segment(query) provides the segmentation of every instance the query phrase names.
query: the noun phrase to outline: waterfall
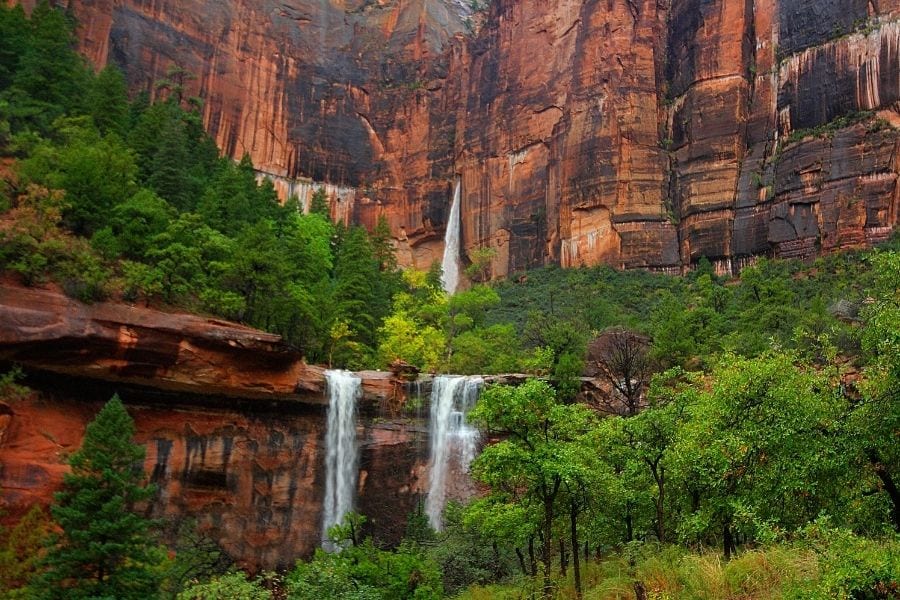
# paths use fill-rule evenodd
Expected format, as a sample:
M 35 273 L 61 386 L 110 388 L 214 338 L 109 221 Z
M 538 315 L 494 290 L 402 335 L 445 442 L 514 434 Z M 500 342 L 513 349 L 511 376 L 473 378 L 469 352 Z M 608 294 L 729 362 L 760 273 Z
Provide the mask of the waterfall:
M 442 262 L 442 286 L 447 293 L 452 294 L 456 291 L 460 277 L 460 240 L 461 220 L 460 215 L 461 193 L 461 180 L 457 178 L 454 187 L 450 216 L 447 222 L 445 236 L 445 245 Z
M 471 408 L 475 405 L 483 382 L 479 377 L 439 376 L 434 379 L 430 402 L 430 473 L 429 490 L 425 507 L 431 526 L 438 531 L 442 528 L 442 515 L 450 482 L 448 476 L 451 472 L 466 473 L 475 455 L 479 435 L 476 429 L 467 424 L 466 417 Z
M 325 372 L 329 402 L 326 435 L 326 476 L 325 497 L 323 507 L 323 546 L 330 551 L 335 549 L 327 538 L 328 529 L 334 525 L 341 523 L 345 515 L 353 509 L 353 505 L 358 476 L 358 451 L 356 437 L 356 402 L 361 395 L 361 379 L 350 372 L 337 370 L 330 370 Z

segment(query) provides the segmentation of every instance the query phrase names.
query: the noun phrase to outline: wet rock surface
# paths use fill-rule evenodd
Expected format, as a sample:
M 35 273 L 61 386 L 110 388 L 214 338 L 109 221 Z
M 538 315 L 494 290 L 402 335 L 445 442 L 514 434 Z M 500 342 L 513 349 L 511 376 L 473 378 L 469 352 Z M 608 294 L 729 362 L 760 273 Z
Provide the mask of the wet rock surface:
M 463 178 L 462 243 L 465 253 L 487 245 L 495 250 L 490 274 L 498 278 L 539 264 L 594 265 L 678 271 L 705 256 L 724 272 L 754 256 L 784 254 L 783 203 L 795 206 L 794 198 L 777 197 L 775 176 L 802 168 L 780 145 L 793 131 L 819 128 L 856 111 L 872 111 L 892 126 L 858 142 L 878 155 L 858 163 L 838 194 L 842 200 L 862 195 L 868 208 L 862 228 L 876 233 L 858 237 L 859 219 L 833 221 L 834 211 L 818 202 L 805 202 L 812 216 L 847 244 L 808 246 L 805 229 L 791 240 L 808 255 L 879 239 L 897 223 L 897 128 L 900 123 L 900 2 L 894 0 L 552 0 L 540 3 L 494 0 L 479 32 L 467 35 L 472 16 L 464 3 L 439 0 L 356 2 L 137 1 L 74 1 L 82 50 L 97 65 L 113 62 L 124 68 L 132 88 L 149 90 L 175 64 L 197 76 L 186 82 L 188 92 L 204 98 L 203 122 L 226 153 L 238 158 L 246 152 L 283 194 L 309 198 L 316 181 L 328 182 L 333 216 L 373 226 L 380 214 L 386 216 L 396 239 L 401 263 L 425 269 L 441 255 L 455 176 Z M 833 160 L 855 162 L 859 153 L 831 147 Z M 890 164 L 882 160 L 884 144 L 894 143 Z M 882 180 L 876 192 L 867 178 Z

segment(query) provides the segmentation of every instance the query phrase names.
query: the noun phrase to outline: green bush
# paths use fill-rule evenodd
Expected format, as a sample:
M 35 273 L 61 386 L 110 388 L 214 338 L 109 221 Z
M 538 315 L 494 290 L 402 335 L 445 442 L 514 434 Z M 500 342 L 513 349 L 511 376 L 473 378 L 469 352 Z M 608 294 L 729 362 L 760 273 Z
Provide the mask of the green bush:
M 259 580 L 249 580 L 246 574 L 239 571 L 212 578 L 209 582 L 195 584 L 178 594 L 177 600 L 269 600 L 273 597 L 270 591 L 264 588 Z
M 900 598 L 900 540 L 896 537 L 881 541 L 861 537 L 845 530 L 831 529 L 825 525 L 817 523 L 807 528 L 801 546 L 812 549 L 818 555 L 819 567 L 819 578 L 795 584 L 787 592 L 785 596 L 788 600 L 867 600 Z
M 327 598 L 331 600 L 438 600 L 443 597 L 441 574 L 436 564 L 417 545 L 405 543 L 393 551 L 378 549 L 369 539 L 359 545 L 347 545 L 339 552 L 329 553 L 319 548 L 311 561 L 298 563 L 287 579 L 288 598 L 295 600 L 305 600 L 313 598 Z

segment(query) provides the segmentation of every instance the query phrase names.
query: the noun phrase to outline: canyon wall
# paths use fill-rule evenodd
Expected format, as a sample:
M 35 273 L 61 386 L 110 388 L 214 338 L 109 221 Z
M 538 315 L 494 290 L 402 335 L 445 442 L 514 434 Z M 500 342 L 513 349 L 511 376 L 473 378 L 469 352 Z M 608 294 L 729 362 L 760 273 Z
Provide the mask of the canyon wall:
M 198 532 L 213 540 L 242 566 L 255 570 L 288 567 L 298 558 L 309 555 L 320 544 L 325 473 L 325 382 L 322 368 L 308 365 L 277 336 L 219 320 L 110 303 L 82 304 L 55 291 L 0 284 L 0 373 L 12 363 L 27 369 L 26 383 L 35 391 L 24 398 L 0 398 L 0 514 L 12 523 L 35 504 L 48 505 L 68 468 L 65 459 L 80 447 L 85 427 L 112 393 L 119 393 L 136 423 L 137 441 L 146 447 L 145 472 L 158 491 L 146 511 L 169 526 L 192 519 Z M 357 509 L 369 517 L 368 531 L 384 543 L 398 543 L 405 531 L 407 517 L 428 489 L 428 430 L 423 414 L 402 414 L 407 384 L 384 372 L 362 372 L 363 396 L 359 406 L 360 475 L 357 490 Z
M 77 379 L 43 379 L 33 375 L 34 392 L 29 398 L 0 405 L 4 418 L 0 420 L 0 500 L 6 519 L 13 522 L 35 504 L 47 506 L 68 470 L 64 459 L 80 447 L 85 427 L 114 391 L 119 393 L 136 425 L 136 441 L 146 447 L 145 472 L 157 491 L 145 512 L 170 530 L 184 522 L 192 522 L 197 533 L 215 542 L 244 569 L 290 568 L 298 558 L 308 556 L 320 545 L 325 472 L 325 409 L 281 405 L 255 406 L 198 405 L 194 399 L 124 387 L 100 386 Z M 428 489 L 428 435 L 425 423 L 409 419 L 376 418 L 370 415 L 359 419 L 360 473 L 356 509 L 370 518 L 366 530 L 384 543 L 398 543 L 405 532 L 406 518 Z
M 248 152 L 262 175 L 274 179 L 281 194 L 308 197 L 314 184 L 327 183 L 334 216 L 373 226 L 380 214 L 388 218 L 402 264 L 425 268 L 440 257 L 454 177 L 463 181 L 463 245 L 466 253 L 491 246 L 493 278 L 549 262 L 569 266 L 599 264 L 677 272 L 706 256 L 724 273 L 760 255 L 805 256 L 882 241 L 897 225 L 900 101 L 900 0 L 493 0 L 486 15 L 473 14 L 464 0 L 292 0 L 278 1 L 68 0 L 80 22 L 81 49 L 98 66 L 110 61 L 124 68 L 133 89 L 151 91 L 174 64 L 197 76 L 185 82 L 187 92 L 202 97 L 205 125 L 226 153 L 237 158 Z

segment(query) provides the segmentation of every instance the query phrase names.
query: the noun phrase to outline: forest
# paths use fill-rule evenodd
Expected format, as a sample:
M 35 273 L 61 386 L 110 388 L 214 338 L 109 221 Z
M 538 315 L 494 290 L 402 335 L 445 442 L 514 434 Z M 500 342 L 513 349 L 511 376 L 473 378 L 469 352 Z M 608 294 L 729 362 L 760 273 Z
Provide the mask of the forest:
M 112 65 L 96 74 L 75 51 L 75 20 L 42 0 L 28 17 L 20 7 L 0 6 L 0 271 L 25 286 L 54 285 L 83 303 L 109 300 L 218 316 L 279 334 L 311 362 L 349 369 L 381 368 L 400 360 L 424 372 L 470 374 L 520 373 L 529 379 L 520 386 L 493 385 L 486 389 L 469 418 L 492 440 L 474 461 L 471 474 L 484 492 L 467 504 L 447 506 L 444 532 L 433 531 L 420 510 L 409 515 L 406 539 L 396 547 L 364 535 L 366 515 L 353 514 L 329 532 L 340 552 L 318 550 L 285 573 L 243 573 L 209 540 L 189 528 L 174 534 L 139 510 L 153 492 L 136 465 L 143 457 L 127 407 L 114 396 L 92 422 L 49 512 L 36 507 L 16 525 L 0 530 L 0 598 L 98 598 L 420 600 L 445 598 L 850 599 L 900 599 L 900 238 L 872 250 L 840 253 L 809 262 L 760 259 L 736 276 L 719 276 L 705 258 L 685 277 L 599 268 L 564 270 L 550 265 L 491 283 L 485 273 L 490 251 L 469 257 L 470 288 L 448 297 L 441 288 L 440 264 L 425 273 L 398 268 L 386 220 L 371 231 L 332 220 L 324 190 L 316 193 L 309 207 L 280 203 L 270 182 L 258 179 L 250 161 L 225 159 L 201 126 L 202 101 L 184 94 L 190 73 L 174 68 L 150 96 L 129 97 L 123 74 Z M 13 403 L 28 390 L 16 368 L 0 378 L 0 398 Z M 583 376 L 602 382 L 600 392 L 583 393 Z

